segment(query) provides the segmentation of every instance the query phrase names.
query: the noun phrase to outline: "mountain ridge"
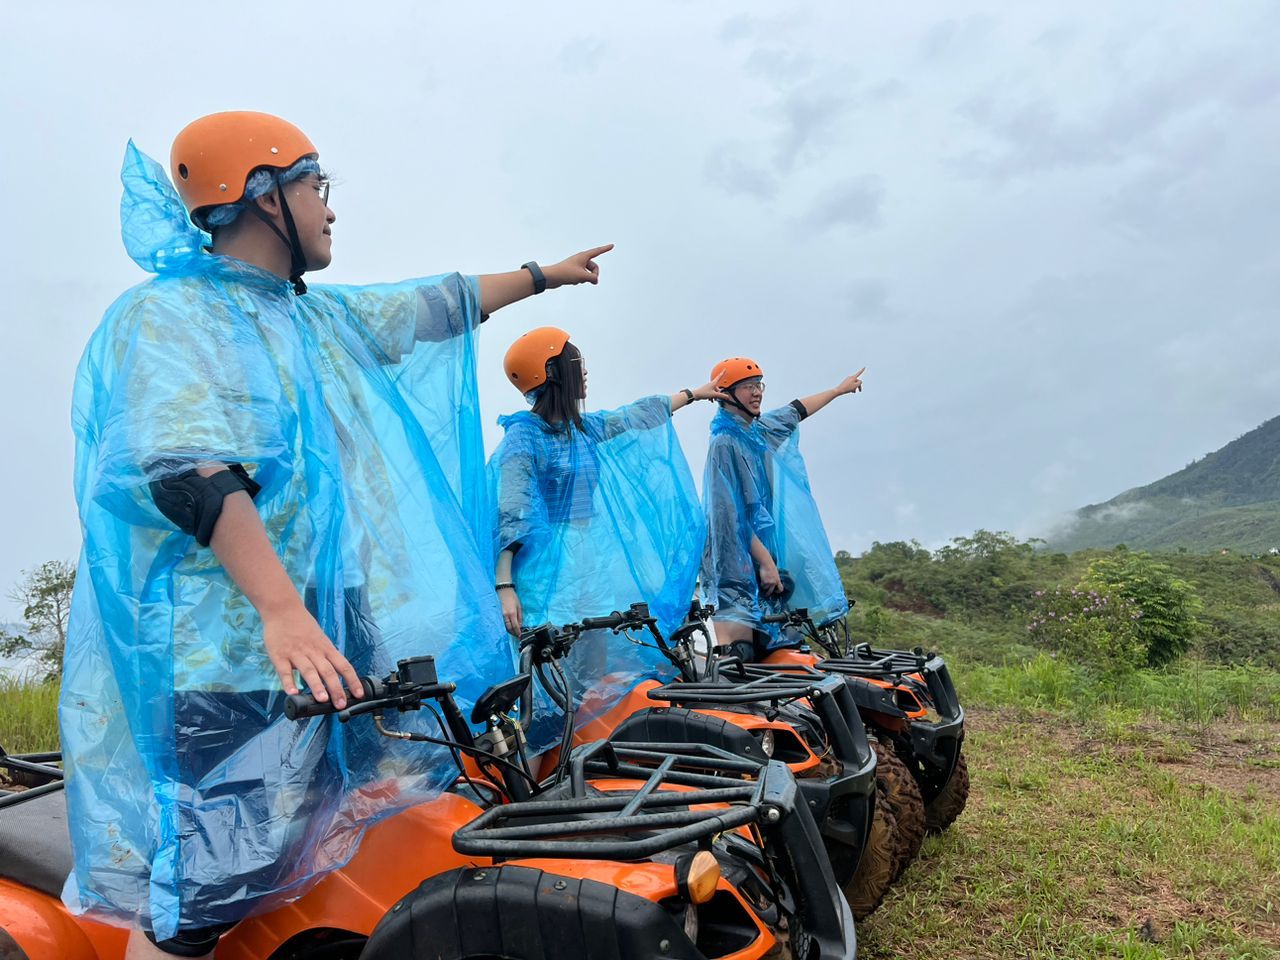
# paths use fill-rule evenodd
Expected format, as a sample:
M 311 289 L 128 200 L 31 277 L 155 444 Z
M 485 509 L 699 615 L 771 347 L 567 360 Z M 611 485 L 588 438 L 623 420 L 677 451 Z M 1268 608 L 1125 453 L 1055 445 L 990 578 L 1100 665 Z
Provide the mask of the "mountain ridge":
M 1276 416 L 1178 471 L 1148 484 L 1127 490 L 1105 502 L 1084 506 L 1045 538 L 1050 549 L 1068 552 L 1081 549 L 1113 546 L 1120 543 L 1139 549 L 1165 550 L 1181 548 L 1201 552 L 1218 548 L 1245 552 L 1262 552 L 1280 545 L 1280 416 Z

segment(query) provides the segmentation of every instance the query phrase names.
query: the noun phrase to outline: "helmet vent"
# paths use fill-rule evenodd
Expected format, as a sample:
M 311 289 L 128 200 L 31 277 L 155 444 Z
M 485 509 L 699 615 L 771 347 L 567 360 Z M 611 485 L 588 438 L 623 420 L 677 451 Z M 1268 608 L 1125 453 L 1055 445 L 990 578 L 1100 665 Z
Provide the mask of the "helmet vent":
M 185 180 L 189 178 L 189 172 L 187 166 L 183 163 L 184 164 L 179 164 L 178 171 L 181 178 Z

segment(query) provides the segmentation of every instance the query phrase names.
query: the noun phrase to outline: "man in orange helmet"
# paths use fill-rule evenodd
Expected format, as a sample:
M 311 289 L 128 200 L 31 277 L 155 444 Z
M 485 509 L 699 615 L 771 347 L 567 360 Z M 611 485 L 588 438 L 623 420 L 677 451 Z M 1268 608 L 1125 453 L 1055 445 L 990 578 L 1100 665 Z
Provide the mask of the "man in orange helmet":
M 127 956 L 210 956 L 220 934 L 245 915 L 300 892 L 353 854 L 368 821 L 428 798 L 445 786 L 439 755 L 389 751 L 377 737 L 324 720 L 295 726 L 283 717 L 283 697 L 305 687 L 340 708 L 362 693 L 358 675 L 379 672 L 402 657 L 432 654 L 466 697 L 511 674 L 510 655 L 494 595 L 474 360 L 475 330 L 495 310 L 550 288 L 598 281 L 601 245 L 555 263 L 480 276 L 446 275 L 392 284 L 308 287 L 302 276 L 329 266 L 335 219 L 317 149 L 297 127 L 267 114 L 238 112 L 202 117 L 180 132 L 172 148 L 172 185 L 160 166 L 129 145 L 123 172 L 122 233 L 131 257 L 156 276 L 117 299 L 90 341 L 78 373 L 73 415 L 77 444 L 76 488 L 84 539 L 66 653 L 60 717 L 68 767 L 67 794 L 76 867 L 64 895 L 72 906 L 136 925 Z
M 781 643 L 777 627 L 764 623 L 762 617 L 781 606 L 806 607 L 820 626 L 846 615 L 848 607 L 798 446 L 798 425 L 839 396 L 861 392 L 864 369 L 828 389 L 761 413 L 765 386 L 761 366 L 748 357 L 731 357 L 715 365 L 711 378 L 727 394 L 713 420 L 702 489 L 709 530 L 701 577 L 704 596 L 717 608 L 714 621 L 717 646 L 729 647 L 745 660 L 754 660 Z

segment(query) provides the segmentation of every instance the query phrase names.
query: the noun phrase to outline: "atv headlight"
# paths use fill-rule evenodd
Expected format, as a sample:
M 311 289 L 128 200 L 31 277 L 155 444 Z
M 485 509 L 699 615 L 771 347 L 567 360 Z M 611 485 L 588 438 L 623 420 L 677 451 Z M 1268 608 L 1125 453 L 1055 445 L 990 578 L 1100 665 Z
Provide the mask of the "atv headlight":
M 766 758 L 772 758 L 775 750 L 775 739 L 773 729 L 765 729 L 761 734 L 759 738 L 759 744 L 762 751 Z
M 696 944 L 699 928 L 697 906 L 693 904 L 688 904 L 684 910 L 683 923 L 683 930 L 691 943 Z

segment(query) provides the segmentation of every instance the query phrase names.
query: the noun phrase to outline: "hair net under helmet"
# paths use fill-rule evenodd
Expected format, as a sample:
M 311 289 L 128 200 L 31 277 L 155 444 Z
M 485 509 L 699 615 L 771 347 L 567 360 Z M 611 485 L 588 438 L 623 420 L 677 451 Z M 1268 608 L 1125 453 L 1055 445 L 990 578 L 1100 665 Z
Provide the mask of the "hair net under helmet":
M 204 209 L 192 213 L 192 218 L 196 225 L 206 230 L 229 224 L 234 221 L 245 208 L 245 203 L 267 194 L 278 186 L 282 186 L 309 174 L 321 175 L 319 162 L 312 158 L 302 158 L 286 170 L 259 169 L 250 174 L 246 182 L 242 201 Z

